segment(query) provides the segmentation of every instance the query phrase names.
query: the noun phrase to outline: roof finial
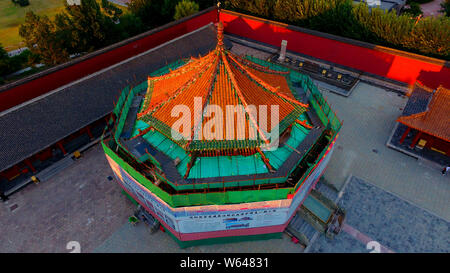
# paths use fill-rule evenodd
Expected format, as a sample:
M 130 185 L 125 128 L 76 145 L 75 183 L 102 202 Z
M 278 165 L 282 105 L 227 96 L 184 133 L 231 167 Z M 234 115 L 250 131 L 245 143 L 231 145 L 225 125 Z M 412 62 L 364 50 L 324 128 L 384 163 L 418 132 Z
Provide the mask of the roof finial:
M 219 47 L 223 47 L 223 24 L 220 20 L 217 25 L 217 41 L 218 39 L 217 46 Z

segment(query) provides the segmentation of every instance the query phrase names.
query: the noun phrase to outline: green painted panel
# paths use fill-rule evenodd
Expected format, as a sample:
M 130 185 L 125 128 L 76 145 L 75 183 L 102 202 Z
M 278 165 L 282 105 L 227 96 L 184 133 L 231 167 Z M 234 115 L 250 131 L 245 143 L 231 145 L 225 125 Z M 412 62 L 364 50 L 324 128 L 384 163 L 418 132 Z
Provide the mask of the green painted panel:
M 149 126 L 148 124 L 140 120 L 139 120 L 135 123 L 133 132 L 132 137 L 133 137 L 139 134 L 139 133 L 138 129 L 143 130 L 147 129 Z
M 176 159 L 178 157 L 181 161 L 185 159 L 188 155 L 181 147 L 174 143 L 173 144 L 175 145 L 173 145 L 171 150 L 169 154 L 167 155 L 173 159 Z
M 264 173 L 268 173 L 268 171 L 267 167 L 263 161 L 260 154 L 255 154 L 255 171 L 257 174 Z
M 188 157 L 187 155 L 179 164 L 177 167 L 178 170 L 181 175 L 184 176 L 187 170 L 187 164 L 189 163 L 190 159 L 189 155 Z
M 194 164 L 191 168 L 189 172 L 189 174 L 188 178 L 192 179 L 196 179 L 201 178 L 201 162 L 200 164 L 201 159 L 199 158 L 197 158 Z
M 167 155 L 169 155 L 176 144 L 169 140 L 170 139 L 165 138 L 156 148 L 162 152 Z
M 156 131 L 150 132 L 143 137 L 148 141 L 156 148 L 165 140 L 166 140 L 166 137 L 161 134 L 155 130 Z
M 219 157 L 218 158 L 219 162 L 218 163 L 219 167 L 221 170 L 221 175 L 224 176 L 230 176 L 235 175 L 237 174 L 237 170 L 235 170 L 232 164 L 233 163 L 231 157 L 227 156 L 221 156 Z
M 268 158 L 271 165 L 272 166 L 277 169 L 281 166 L 283 162 L 276 156 L 275 152 L 264 152 L 265 156 Z
M 238 174 L 241 175 L 247 175 L 254 174 L 256 173 L 255 166 L 254 157 L 252 156 L 245 156 L 247 157 L 241 156 L 236 156 L 236 162 L 239 167 L 238 170 Z

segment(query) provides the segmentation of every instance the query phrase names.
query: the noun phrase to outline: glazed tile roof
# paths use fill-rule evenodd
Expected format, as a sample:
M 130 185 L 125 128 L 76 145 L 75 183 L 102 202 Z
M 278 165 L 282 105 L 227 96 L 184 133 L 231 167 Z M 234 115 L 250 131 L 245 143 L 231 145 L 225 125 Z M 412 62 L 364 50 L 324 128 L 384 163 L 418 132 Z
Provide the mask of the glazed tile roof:
M 219 149 L 260 147 L 263 143 L 268 143 L 269 135 L 274 126 L 279 125 L 280 134 L 297 119 L 306 110 L 308 106 L 297 101 L 294 97 L 291 90 L 287 72 L 272 70 L 244 59 L 226 50 L 223 45 L 223 26 L 219 22 L 217 47 L 205 56 L 191 59 L 185 65 L 166 74 L 160 76 L 148 78 L 148 87 L 142 108 L 138 115 L 138 119 L 145 122 L 159 131 L 169 138 L 174 139 L 174 134 L 178 136 L 176 140 L 185 150 L 215 150 Z M 223 111 L 223 128 L 214 128 L 211 135 L 202 134 L 202 124 L 206 125 L 217 115 L 212 105 L 219 106 Z M 242 108 L 241 115 L 245 115 L 245 125 L 238 121 L 238 115 L 227 119 L 226 110 L 228 106 L 237 106 Z M 173 109 L 179 105 L 187 106 L 192 114 L 187 116 L 172 115 Z M 272 121 L 271 105 L 279 105 L 279 116 L 278 121 Z M 261 114 L 267 117 L 267 124 L 257 122 Z M 183 128 L 180 124 L 189 124 L 191 128 Z M 191 141 L 191 136 L 196 136 L 195 140 Z
M 124 87 L 132 83 L 131 79 L 137 82 L 144 81 L 150 72 L 158 69 L 181 58 L 187 58 L 210 52 L 216 45 L 216 37 L 214 25 L 208 25 L 200 29 L 158 48 L 150 50 L 138 58 L 132 58 L 110 69 L 88 77 L 63 88 L 57 92 L 52 92 L 41 98 L 7 113 L 0 113 L 0 171 L 6 169 L 53 144 L 65 137 L 106 115 L 110 114 L 121 91 Z
M 450 90 L 446 89 L 441 86 L 434 91 L 424 88 L 418 85 L 415 88 L 426 90 L 431 93 L 431 98 L 427 101 L 429 101 L 425 110 L 421 112 L 416 113 L 399 117 L 397 121 L 407 126 L 426 133 L 436 137 L 450 142 Z

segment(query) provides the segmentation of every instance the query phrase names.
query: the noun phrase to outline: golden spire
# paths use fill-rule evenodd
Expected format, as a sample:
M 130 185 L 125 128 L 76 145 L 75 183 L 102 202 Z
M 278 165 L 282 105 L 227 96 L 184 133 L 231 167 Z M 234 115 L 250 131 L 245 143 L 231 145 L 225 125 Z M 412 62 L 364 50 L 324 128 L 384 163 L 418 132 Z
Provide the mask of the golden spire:
M 217 46 L 219 47 L 223 47 L 223 24 L 220 20 L 217 25 Z

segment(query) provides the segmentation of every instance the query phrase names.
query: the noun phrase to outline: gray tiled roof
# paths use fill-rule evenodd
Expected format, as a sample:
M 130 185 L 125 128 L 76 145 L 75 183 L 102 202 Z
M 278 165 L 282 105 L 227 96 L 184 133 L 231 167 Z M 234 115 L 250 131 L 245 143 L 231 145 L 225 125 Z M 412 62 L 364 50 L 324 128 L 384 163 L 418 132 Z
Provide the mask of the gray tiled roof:
M 179 59 L 206 53 L 214 48 L 216 44 L 216 36 L 214 27 L 210 25 L 138 57 L 103 72 L 80 81 L 9 112 L 0 113 L 0 171 L 8 168 L 30 156 L 40 151 L 104 116 L 110 113 L 122 89 L 129 84 L 139 83 L 145 80 L 149 73 Z
M 403 111 L 402 116 L 409 116 L 413 114 L 424 112 L 427 108 L 429 102 L 432 97 L 432 93 L 424 89 L 417 85 L 416 85 L 408 100 L 408 101 Z

